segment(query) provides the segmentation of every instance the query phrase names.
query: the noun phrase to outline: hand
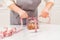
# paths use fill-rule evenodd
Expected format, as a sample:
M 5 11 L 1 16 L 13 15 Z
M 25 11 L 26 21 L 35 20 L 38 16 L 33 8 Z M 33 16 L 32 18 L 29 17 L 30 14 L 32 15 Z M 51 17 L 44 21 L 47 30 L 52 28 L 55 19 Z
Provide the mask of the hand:
M 21 18 L 28 18 L 28 15 L 26 11 L 22 10 L 21 10 L 19 15 L 20 15 Z
M 44 9 L 44 11 L 43 9 L 40 15 L 41 17 L 46 18 L 50 15 L 49 14 L 48 10 Z

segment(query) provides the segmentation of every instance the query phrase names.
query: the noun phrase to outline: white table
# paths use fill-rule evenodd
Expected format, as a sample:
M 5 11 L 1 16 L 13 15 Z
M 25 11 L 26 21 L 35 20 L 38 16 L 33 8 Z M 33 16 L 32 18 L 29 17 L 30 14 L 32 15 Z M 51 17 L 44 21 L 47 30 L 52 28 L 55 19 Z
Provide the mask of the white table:
M 11 36 L 12 37 L 7 37 L 3 39 L 0 40 L 60 40 L 60 25 L 48 24 L 40 24 L 39 28 L 40 26 L 40 28 L 38 32 L 37 33 L 31 32 L 29 32 L 26 28 L 22 31 Z

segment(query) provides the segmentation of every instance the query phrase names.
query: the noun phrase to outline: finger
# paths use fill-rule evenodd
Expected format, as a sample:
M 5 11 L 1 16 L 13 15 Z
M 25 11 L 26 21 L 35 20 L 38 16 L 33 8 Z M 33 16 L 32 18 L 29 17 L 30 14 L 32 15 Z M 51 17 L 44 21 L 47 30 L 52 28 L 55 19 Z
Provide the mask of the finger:
M 49 16 L 49 14 L 47 13 L 43 13 L 38 17 L 44 17 L 45 18 Z

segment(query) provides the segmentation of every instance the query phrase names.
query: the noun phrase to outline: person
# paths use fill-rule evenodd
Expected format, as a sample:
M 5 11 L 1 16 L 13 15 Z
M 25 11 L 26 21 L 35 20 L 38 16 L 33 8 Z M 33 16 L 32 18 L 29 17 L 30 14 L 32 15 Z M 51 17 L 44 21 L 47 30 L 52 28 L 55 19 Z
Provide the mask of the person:
M 37 10 L 38 11 L 37 7 L 38 7 L 42 0 L 4 0 L 4 1 L 6 5 L 10 10 L 11 11 L 10 14 L 10 24 L 13 25 L 20 25 L 21 23 L 20 22 L 20 18 L 24 19 L 23 20 L 23 24 L 26 25 L 26 19 L 30 17 L 36 17 L 37 19 L 38 15 L 38 14 Z M 54 0 L 43 0 L 47 3 L 46 4 L 44 8 L 41 12 L 40 16 L 44 17 L 45 19 L 48 15 L 49 17 L 49 12 L 48 12 L 52 7 L 54 4 Z

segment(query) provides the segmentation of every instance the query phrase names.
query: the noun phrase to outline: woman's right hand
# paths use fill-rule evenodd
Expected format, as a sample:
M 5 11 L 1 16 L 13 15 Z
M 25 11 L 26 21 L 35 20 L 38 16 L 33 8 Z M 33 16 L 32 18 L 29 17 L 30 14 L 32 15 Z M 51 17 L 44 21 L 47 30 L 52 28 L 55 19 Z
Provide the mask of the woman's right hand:
M 28 15 L 26 11 L 22 10 L 21 10 L 19 14 L 21 18 L 28 18 Z
M 15 3 L 14 3 L 9 6 L 8 7 L 15 12 L 19 14 L 20 18 L 28 18 L 27 12 L 23 10 L 17 6 L 16 7 Z

